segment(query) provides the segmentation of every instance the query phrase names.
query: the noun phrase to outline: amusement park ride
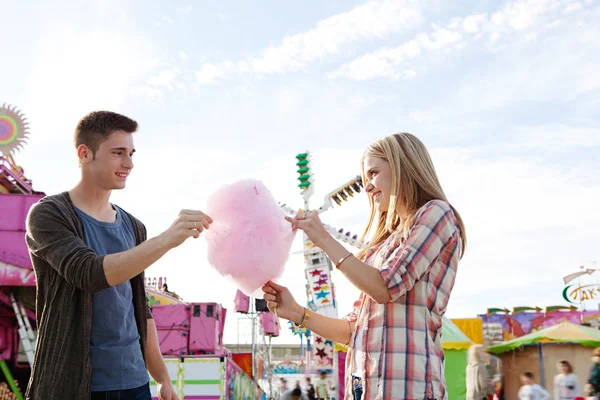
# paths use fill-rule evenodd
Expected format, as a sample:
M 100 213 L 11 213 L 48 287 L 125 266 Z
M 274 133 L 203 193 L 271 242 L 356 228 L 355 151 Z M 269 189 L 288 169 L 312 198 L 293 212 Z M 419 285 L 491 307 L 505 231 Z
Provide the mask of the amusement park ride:
M 307 307 L 313 311 L 331 317 L 338 317 L 334 283 L 331 278 L 332 263 L 324 251 L 317 247 L 304 234 L 303 241 L 303 252 L 305 264 Z M 290 328 L 296 334 L 307 339 L 307 358 L 306 362 L 307 370 L 311 372 L 317 372 L 324 371 L 330 374 L 335 369 L 334 342 L 313 334 L 305 329 L 299 329 L 290 322 Z M 334 203 L 339 206 L 360 192 L 363 187 L 362 177 L 356 176 L 326 195 L 322 205 L 318 208 L 313 210 L 320 214 L 334 207 Z M 314 181 L 311 169 L 311 154 L 307 151 L 296 156 L 297 161 L 299 186 L 304 203 L 300 211 L 311 210 L 310 200 L 314 193 Z M 338 240 L 355 247 L 361 247 L 358 237 L 343 229 L 336 229 L 329 225 L 325 224 L 326 229 Z M 284 204 L 280 206 L 291 215 L 297 211 Z M 311 335 L 314 343 L 311 350 Z
M 1 105 L 0 110 L 0 291 L 0 372 L 0 382 L 5 381 L 0 387 L 0 399 L 23 399 L 19 387 L 24 388 L 32 361 L 36 338 L 34 333 L 35 319 L 34 307 L 35 297 L 35 275 L 28 254 L 24 238 L 26 216 L 30 206 L 43 197 L 44 193 L 34 191 L 31 181 L 25 177 L 23 169 L 15 163 L 13 156 L 14 151 L 22 149 L 29 135 L 29 125 L 24 115 L 15 108 L 8 105 Z M 8 388 L 12 393 L 6 394 Z
M 235 311 L 246 315 L 252 322 L 252 369 L 241 367 L 235 355 L 225 348 L 222 341 L 227 310 L 217 303 L 190 303 L 182 301 L 177 295 L 161 289 L 167 278 L 147 278 L 146 285 L 149 301 L 157 327 L 160 346 L 175 386 L 181 399 L 262 399 L 278 397 L 277 377 L 273 373 L 270 350 L 271 338 L 280 335 L 277 318 L 258 300 L 252 302 L 238 290 L 235 303 Z M 35 350 L 36 334 L 35 298 L 35 276 L 25 242 L 25 221 L 30 207 L 46 195 L 42 192 L 35 191 L 31 181 L 25 177 L 24 171 L 14 160 L 14 151 L 22 149 L 29 136 L 29 124 L 24 115 L 11 105 L 1 105 L 0 110 L 0 400 L 21 400 L 28 380 Z M 331 263 L 325 254 L 304 236 L 303 253 L 305 264 L 307 303 L 309 308 L 329 316 L 337 316 L 334 285 L 331 279 Z M 335 370 L 334 344 L 304 329 L 299 330 L 290 323 L 291 330 L 307 340 L 307 348 L 305 374 Z M 322 213 L 359 193 L 363 187 L 361 178 L 357 176 L 327 195 L 324 202 L 316 211 Z M 310 209 L 309 201 L 314 191 L 309 152 L 296 155 L 304 211 Z M 357 236 L 326 225 L 327 229 L 339 240 L 350 245 L 360 247 Z M 283 204 L 282 209 L 292 215 L 296 210 Z M 151 389 L 156 399 L 156 385 L 151 381 Z M 310 347 L 311 338 L 315 347 Z

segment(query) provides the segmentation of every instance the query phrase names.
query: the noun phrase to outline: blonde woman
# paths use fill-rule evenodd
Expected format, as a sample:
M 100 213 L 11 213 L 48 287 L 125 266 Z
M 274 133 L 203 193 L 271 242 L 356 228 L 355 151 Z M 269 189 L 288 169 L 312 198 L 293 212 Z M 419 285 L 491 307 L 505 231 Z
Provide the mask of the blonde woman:
M 488 389 L 488 374 L 485 361 L 484 363 L 485 354 L 482 345 L 473 345 L 469 348 L 468 355 L 468 363 L 466 371 L 467 395 L 466 400 L 482 400 L 487 399 Z
M 311 312 L 297 303 L 287 288 L 270 282 L 263 287 L 264 297 L 271 310 L 277 309 L 280 316 L 333 341 L 349 345 L 346 366 L 346 399 L 352 399 L 354 386 L 362 390 L 361 400 L 417 399 L 443 399 L 447 398 L 441 338 L 442 321 L 454 283 L 458 264 L 466 245 L 465 230 L 460 216 L 448 202 L 426 148 L 414 135 L 399 133 L 378 140 L 365 151 L 361 164 L 363 180 L 370 204 L 370 217 L 364 234 L 371 237 L 366 247 L 354 256 L 332 237 L 323 226 L 315 212 L 304 213 L 288 219 L 294 229 L 301 229 L 314 244 L 325 251 L 337 268 L 361 291 L 358 306 L 343 319 L 330 318 Z

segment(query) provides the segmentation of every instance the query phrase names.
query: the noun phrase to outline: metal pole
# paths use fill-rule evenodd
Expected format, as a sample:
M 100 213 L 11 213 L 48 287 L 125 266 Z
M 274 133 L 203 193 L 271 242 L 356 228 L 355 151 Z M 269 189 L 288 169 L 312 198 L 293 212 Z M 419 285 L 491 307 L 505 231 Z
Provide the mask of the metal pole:
M 538 342 L 538 365 L 540 380 L 540 385 L 544 388 L 546 388 L 545 381 L 545 375 L 543 358 L 542 349 L 542 344 Z
M 268 361 L 268 365 L 269 365 L 271 369 L 273 365 L 272 360 L 272 342 L 271 344 L 272 337 L 273 336 L 269 335 L 269 344 Z M 269 396 L 272 396 L 274 391 L 273 388 L 273 376 L 271 373 L 269 377 Z

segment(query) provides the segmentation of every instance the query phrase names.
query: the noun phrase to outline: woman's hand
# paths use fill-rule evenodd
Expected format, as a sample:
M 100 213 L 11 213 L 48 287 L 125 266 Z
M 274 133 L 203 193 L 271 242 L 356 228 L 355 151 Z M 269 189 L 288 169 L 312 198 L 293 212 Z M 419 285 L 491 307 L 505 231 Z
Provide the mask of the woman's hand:
M 278 317 L 289 320 L 298 325 L 300 324 L 304 314 L 304 308 L 297 303 L 288 289 L 271 281 L 270 281 L 262 287 L 264 294 L 264 299 L 267 303 L 268 308 L 272 313 L 276 308 Z
M 315 212 L 305 212 L 296 215 L 294 218 L 286 217 L 286 220 L 292 224 L 293 232 L 297 229 L 302 230 L 315 245 L 321 248 L 332 237 L 323 225 L 317 213 Z

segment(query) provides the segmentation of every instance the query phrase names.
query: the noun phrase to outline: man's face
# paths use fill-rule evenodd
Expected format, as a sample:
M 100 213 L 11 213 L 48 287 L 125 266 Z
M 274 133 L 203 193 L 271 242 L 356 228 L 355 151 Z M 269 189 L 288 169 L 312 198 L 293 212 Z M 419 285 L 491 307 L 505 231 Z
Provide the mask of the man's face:
M 80 152 L 80 158 L 85 177 L 93 184 L 99 188 L 105 190 L 125 189 L 127 178 L 134 165 L 132 158 L 135 151 L 132 134 L 121 131 L 115 131 L 101 144 L 93 157 L 93 155 L 90 150 L 82 157 Z

